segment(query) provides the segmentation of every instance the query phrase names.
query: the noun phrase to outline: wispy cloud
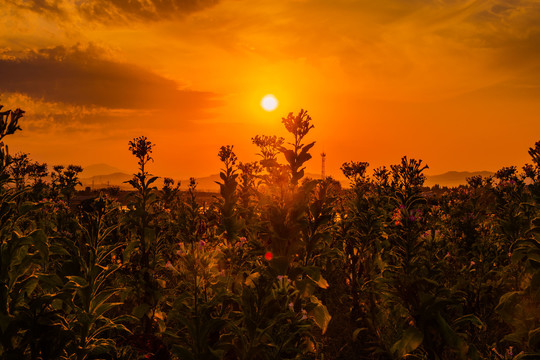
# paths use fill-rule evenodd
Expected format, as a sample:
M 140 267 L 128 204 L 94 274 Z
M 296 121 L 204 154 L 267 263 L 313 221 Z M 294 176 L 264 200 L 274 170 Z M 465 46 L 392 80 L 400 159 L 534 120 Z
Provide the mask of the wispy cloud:
M 75 11 L 83 17 L 93 22 L 112 24 L 123 24 L 135 21 L 149 22 L 178 18 L 214 6 L 220 0 L 81 0 L 76 1 L 64 0 L 3 0 L 17 7 L 48 16 L 56 16 L 63 17 L 71 11 Z
M 57 16 L 62 17 L 66 16 L 66 11 L 65 7 L 64 0 L 4 0 L 9 4 L 11 4 L 19 8 L 29 10 L 40 14 Z
M 95 21 L 114 23 L 125 21 L 156 21 L 178 17 L 208 8 L 218 3 L 218 0 L 151 0 L 147 1 L 143 0 L 86 0 L 81 3 L 80 10 L 86 17 Z

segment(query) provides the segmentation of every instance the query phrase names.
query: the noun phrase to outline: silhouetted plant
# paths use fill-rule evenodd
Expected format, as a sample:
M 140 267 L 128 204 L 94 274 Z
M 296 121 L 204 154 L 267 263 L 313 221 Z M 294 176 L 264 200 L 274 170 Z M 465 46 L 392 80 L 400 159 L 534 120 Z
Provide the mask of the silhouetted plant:
M 127 182 L 136 190 L 133 201 L 127 205 L 129 209 L 126 219 L 126 226 L 131 235 L 129 242 L 124 252 L 124 260 L 132 262 L 132 296 L 136 296 L 138 304 L 133 310 L 133 314 L 141 320 L 142 331 L 146 334 L 151 334 L 153 330 L 154 316 L 161 297 L 159 285 L 154 276 L 154 271 L 158 264 L 164 262 L 160 255 L 160 235 L 154 221 L 153 206 L 158 200 L 155 192 L 157 188 L 151 185 L 159 178 L 147 172 L 147 165 L 152 159 L 151 155 L 153 144 L 143 136 L 129 141 L 129 149 L 138 160 L 139 169 L 132 179 Z
M 17 109 L 14 111 L 9 110 L 5 111 L 0 111 L 0 185 L 3 189 L 6 183 L 10 181 L 10 176 L 8 173 L 10 164 L 12 163 L 12 158 L 9 154 L 8 146 L 4 144 L 3 140 L 6 136 L 14 134 L 17 130 L 21 130 L 19 124 L 19 120 L 23 117 L 24 111 Z M 0 110 L 4 107 L 0 104 Z
M 12 163 L 12 158 L 9 154 L 7 146 L 2 141 L 6 136 L 11 135 L 20 129 L 18 122 L 24 113 L 21 109 L 0 112 L 0 317 L 2 325 L 0 327 L 0 358 L 12 359 L 37 358 L 49 359 L 58 358 L 69 339 L 64 336 L 66 328 L 60 323 L 61 318 L 52 307 L 53 297 L 43 293 L 42 287 L 47 274 L 49 258 L 49 249 L 47 236 L 42 229 L 33 229 L 27 231 L 19 225 L 31 219 L 31 213 L 38 207 L 32 203 L 22 203 L 18 200 L 24 195 L 25 189 L 15 189 L 5 186 L 15 180 L 10 176 L 9 167 Z
M 317 182 L 311 194 L 308 204 L 305 226 L 303 231 L 304 237 L 305 249 L 303 253 L 303 266 L 313 265 L 322 266 L 333 257 L 330 253 L 334 250 L 330 246 L 333 230 L 334 232 L 335 208 L 337 200 L 338 183 L 329 177 L 325 179 Z M 309 191 L 309 189 L 304 190 Z
M 391 165 L 391 183 L 392 187 L 398 190 L 409 192 L 411 194 L 418 194 L 426 179 L 426 177 L 422 172 L 429 167 L 426 165 L 422 166 L 422 160 L 408 159 L 405 155 L 401 160 L 401 164 Z
M 179 244 L 178 254 L 167 266 L 176 287 L 178 295 L 171 299 L 172 305 L 167 318 L 168 336 L 171 336 L 172 352 L 181 358 L 198 360 L 203 359 L 221 359 L 228 342 L 219 337 L 225 331 L 225 327 L 228 323 L 228 314 L 230 310 L 226 305 L 229 301 L 225 277 L 220 274 L 219 261 L 220 251 L 210 243 L 201 240 L 196 243 Z
M 191 177 L 189 181 L 187 194 L 183 205 L 179 210 L 178 224 L 179 228 L 178 236 L 180 241 L 183 243 L 190 244 L 197 243 L 201 240 L 207 240 L 207 232 L 209 225 L 203 206 L 198 202 L 197 193 L 197 183 L 195 178 Z
M 381 309 L 381 295 L 376 283 L 380 278 L 384 265 L 382 254 L 387 235 L 383 233 L 384 225 L 385 205 L 382 198 L 377 195 L 388 190 L 373 192 L 373 187 L 366 173 L 369 165 L 367 162 L 350 162 L 342 165 L 341 169 L 350 182 L 351 191 L 344 204 L 344 208 L 341 214 L 342 219 L 340 225 L 344 255 L 343 264 L 346 269 L 346 276 L 347 288 L 350 298 L 350 307 L 349 320 L 354 327 L 354 339 L 361 338 L 364 342 L 364 348 L 355 350 L 359 352 L 365 352 L 364 356 L 379 352 L 385 353 L 385 334 L 388 330 L 385 322 L 391 322 L 386 312 Z M 387 185 L 387 182 L 380 182 L 376 188 Z
M 137 191 L 134 203 L 130 204 L 131 213 L 135 232 L 137 233 L 137 239 L 133 246 L 137 247 L 141 250 L 140 264 L 142 268 L 148 268 L 150 264 L 150 255 L 152 244 L 155 239 L 155 231 L 149 227 L 151 220 L 150 207 L 152 202 L 156 201 L 156 197 L 154 192 L 157 188 L 151 185 L 159 178 L 150 174 L 146 169 L 148 162 L 152 160 L 151 154 L 153 144 L 145 137 L 138 137 L 129 142 L 129 149 L 138 160 L 139 170 L 134 176 L 132 180 L 126 181 Z
M 504 340 L 519 347 L 522 351 L 515 359 L 531 359 L 540 357 L 540 262 L 538 258 L 540 251 L 540 208 L 538 204 L 538 177 L 530 173 L 525 175 L 531 177 L 534 181 L 531 187 L 533 199 L 529 200 L 519 197 L 522 201 L 520 208 L 529 210 L 535 217 L 530 223 L 529 229 L 525 232 L 519 232 L 519 236 L 512 244 L 511 262 L 518 265 L 524 271 L 516 275 L 516 288 L 501 296 L 497 310 L 505 322 L 510 325 L 512 332 L 504 337 Z M 528 150 L 537 169 L 540 164 L 540 141 Z M 504 180 L 509 181 L 516 180 L 515 167 L 510 168 L 504 168 L 500 171 L 505 173 Z M 524 220 L 523 212 L 515 221 Z M 506 235 L 508 233 L 503 229 Z
M 165 209 L 172 210 L 177 210 L 180 194 L 180 188 L 181 184 L 179 180 L 175 186 L 175 181 L 171 178 L 164 177 L 164 185 L 161 191 L 161 200 Z
M 350 181 L 353 186 L 362 182 L 367 181 L 367 176 L 366 171 L 370 164 L 366 162 L 351 162 L 353 161 L 344 163 L 341 167 L 341 170 L 347 179 Z
M 218 227 L 229 243 L 233 242 L 237 237 L 237 235 L 243 226 L 243 223 L 237 214 L 237 203 L 238 199 L 237 188 L 238 184 L 237 181 L 238 175 L 236 172 L 236 166 L 237 158 L 233 151 L 233 146 L 221 146 L 218 156 L 224 165 L 224 169 L 220 173 L 220 177 L 223 182 L 216 182 L 220 187 L 220 193 L 223 201 L 219 203 L 220 217 Z
M 259 147 L 259 153 L 256 154 L 262 158 L 258 161 L 261 167 L 265 172 L 258 175 L 258 176 L 262 181 L 263 187 L 263 191 L 273 196 L 278 196 L 281 200 L 285 195 L 285 191 L 288 186 L 289 178 L 287 166 L 278 163 L 277 155 L 281 152 L 281 148 L 285 140 L 281 137 L 262 135 L 258 135 L 252 138 L 252 143 Z
M 48 175 L 48 171 L 47 164 L 45 163 L 31 162 L 28 167 L 28 175 L 32 182 L 31 184 L 32 188 L 31 194 L 33 201 L 38 201 L 46 196 L 49 188 L 49 185 L 43 179 Z
M 307 115 L 307 111 L 301 110 L 295 117 L 292 112 L 285 118 L 281 119 L 288 132 L 293 135 L 293 142 L 288 143 L 294 147 L 292 149 L 288 149 L 282 146 L 279 146 L 279 150 L 284 154 L 286 160 L 289 164 L 291 175 L 290 181 L 292 186 L 296 186 L 301 178 L 304 176 L 304 163 L 313 157 L 309 154 L 309 150 L 314 146 L 315 142 L 304 144 L 302 142 L 310 130 L 314 127 L 311 123 L 311 117 Z
M 27 176 L 29 172 L 30 160 L 27 153 L 18 153 L 12 158 L 12 162 L 10 168 L 13 177 L 15 181 L 16 187 L 18 189 L 22 189 L 25 185 L 26 176 Z
M 257 178 L 263 168 L 256 162 L 244 163 L 240 162 L 238 168 L 240 171 L 238 187 L 239 211 L 239 215 L 243 220 L 246 225 L 242 230 L 244 232 L 243 236 L 248 236 L 248 231 L 257 223 L 256 214 L 256 209 L 258 205 L 258 189 Z
M 83 171 L 82 167 L 77 165 L 68 165 L 67 169 L 63 165 L 58 165 L 53 167 L 54 171 L 51 173 L 52 183 L 52 192 L 57 195 L 62 195 L 66 200 L 69 206 L 71 200 L 74 195 L 76 191 L 76 186 L 81 185 L 78 175 Z
M 282 137 L 262 135 L 258 135 L 252 138 L 252 143 L 259 147 L 260 153 L 256 154 L 262 158 L 260 161 L 261 166 L 267 169 L 278 165 L 277 156 L 280 152 L 280 148 L 284 143 L 285 139 Z
M 237 359 L 298 359 L 303 354 L 307 355 L 311 351 L 315 351 L 314 338 L 311 334 L 313 325 L 308 319 L 308 305 L 312 305 L 310 311 L 317 305 L 304 301 L 299 292 L 287 276 L 278 276 L 271 269 L 253 273 L 247 280 L 241 295 L 236 299 L 240 311 L 235 311 L 231 316 L 233 321 L 231 325 L 232 333 L 224 338 L 231 342 L 229 353 Z
M 129 317 L 123 316 L 112 318 L 107 315 L 116 307 L 123 304 L 118 300 L 121 289 L 113 283 L 114 274 L 120 267 L 119 262 L 110 260 L 117 258 L 113 256 L 125 243 L 112 243 L 111 236 L 118 226 L 118 222 L 111 221 L 117 211 L 116 206 L 101 195 L 92 202 L 87 204 L 79 222 L 80 235 L 62 239 L 63 246 L 69 253 L 70 259 L 66 259 L 64 263 L 72 265 L 58 272 L 61 277 L 68 280 L 61 291 L 69 294 L 63 301 L 67 313 L 66 320 L 74 337 L 70 349 L 80 360 L 114 354 L 116 350 L 116 341 L 110 336 L 119 332 L 127 334 L 132 332 L 120 321 L 133 320 Z
M 304 179 L 304 169 L 313 143 L 305 143 L 312 126 L 305 110 L 282 120 L 293 140 L 259 135 L 251 140 L 259 149 L 260 162 L 238 165 L 232 146 L 223 146 L 218 154 L 223 163 L 219 197 L 209 204 L 202 201 L 192 177 L 184 194 L 171 178 L 164 178 L 164 187 L 158 192 L 148 168 L 154 145 L 143 136 L 132 140 L 128 147 L 138 161 L 138 171 L 130 182 L 134 189 L 126 209 L 104 195 L 70 206 L 79 173 L 78 167 L 56 167 L 51 191 L 47 195 L 47 165 L 31 162 L 27 155 L 10 156 L 2 139 L 18 130 L 23 111 L 0 112 L 0 359 L 170 359 L 174 357 L 190 359 L 444 359 L 535 359 L 540 356 L 539 267 L 540 141 L 528 150 L 533 161 L 520 171 L 514 166 L 502 168 L 493 177 L 468 179 L 466 187 L 426 189 L 423 161 L 403 157 L 400 163 L 367 174 L 368 163 L 350 161 L 341 167 L 352 187 L 343 189 L 329 178 L 319 181 Z M 280 165 L 279 154 L 284 153 L 286 162 Z

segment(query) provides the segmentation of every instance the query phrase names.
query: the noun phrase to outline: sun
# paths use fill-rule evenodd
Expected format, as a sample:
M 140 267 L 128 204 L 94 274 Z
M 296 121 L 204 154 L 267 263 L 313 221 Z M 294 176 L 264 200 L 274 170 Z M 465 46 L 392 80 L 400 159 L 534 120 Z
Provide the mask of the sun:
M 261 101 L 261 107 L 265 110 L 269 112 L 274 110 L 276 109 L 278 105 L 278 101 L 276 97 L 272 94 L 268 94 L 263 97 Z

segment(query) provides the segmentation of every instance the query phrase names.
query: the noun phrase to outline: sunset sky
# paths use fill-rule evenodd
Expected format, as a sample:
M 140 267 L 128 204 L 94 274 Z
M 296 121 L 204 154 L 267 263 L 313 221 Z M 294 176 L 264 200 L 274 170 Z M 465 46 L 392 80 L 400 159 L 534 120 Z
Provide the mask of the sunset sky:
M 181 178 L 204 176 L 219 172 L 218 150 L 221 145 L 232 144 L 241 162 L 255 160 L 257 151 L 250 138 L 258 134 L 286 136 L 280 118 L 306 108 L 315 126 L 309 139 L 317 142 L 307 171 L 320 173 L 320 152 L 327 153 L 327 173 L 336 176 L 343 161 L 368 161 L 372 167 L 397 163 L 403 155 L 423 159 L 430 167 L 428 175 L 450 171 L 496 170 L 503 166 L 521 165 L 530 160 L 526 150 L 540 139 L 540 0 L 467 1 L 463 0 L 296 0 L 292 1 L 204 0 L 0 0 L 0 102 L 6 109 L 19 107 L 26 111 L 20 134 L 6 139 L 11 152 L 27 151 L 32 159 L 52 165 L 106 163 L 128 172 L 136 171 L 136 161 L 128 150 L 128 140 L 144 134 L 155 144 L 153 174 Z M 259 106 L 262 96 L 273 93 L 279 102 L 277 109 L 269 113 Z

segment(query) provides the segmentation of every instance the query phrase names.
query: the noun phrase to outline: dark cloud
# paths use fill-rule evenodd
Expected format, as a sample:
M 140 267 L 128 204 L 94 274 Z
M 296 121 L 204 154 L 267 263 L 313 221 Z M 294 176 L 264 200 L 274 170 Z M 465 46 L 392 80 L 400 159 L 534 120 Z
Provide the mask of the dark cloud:
M 501 0 L 497 1 L 493 0 L 485 4 L 480 11 L 471 14 L 465 21 L 476 27 L 471 32 L 471 38 L 478 38 L 484 41 L 482 43 L 478 42 L 477 44 L 489 47 L 496 47 L 535 36 L 540 30 L 540 24 L 538 21 L 540 14 L 540 3 L 535 0 Z
M 26 9 L 41 14 L 50 15 L 60 17 L 66 17 L 66 12 L 63 6 L 63 0 L 7 0 L 7 3 L 10 3 L 20 8 Z
M 21 9 L 29 10 L 43 15 L 57 17 L 66 17 L 69 9 L 73 9 L 84 17 L 92 21 L 110 24 L 119 23 L 128 23 L 134 21 L 155 21 L 176 18 L 214 6 L 220 0 L 78 0 L 73 2 L 72 0 L 0 0 L 0 3 L 4 1 Z
M 60 46 L 55 48 L 33 51 L 15 59 L 0 59 L 0 91 L 11 93 L 21 93 L 50 102 L 59 102 L 76 105 L 102 107 L 114 109 L 185 109 L 192 114 L 205 112 L 205 110 L 216 105 L 216 99 L 212 93 L 179 89 L 177 83 L 134 65 L 116 62 L 102 57 L 100 49 L 94 46 L 68 48 Z
M 218 3 L 218 0 L 86 0 L 81 3 L 79 7 L 80 12 L 87 18 L 95 21 L 109 23 L 113 22 L 136 21 L 154 21 L 168 19 L 192 13 L 213 6 Z

